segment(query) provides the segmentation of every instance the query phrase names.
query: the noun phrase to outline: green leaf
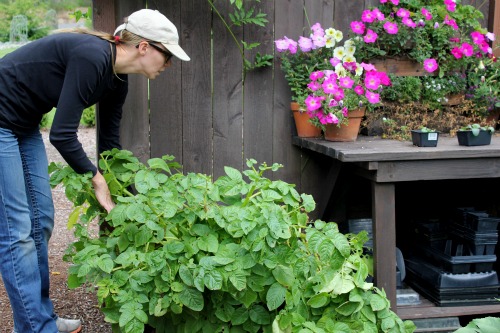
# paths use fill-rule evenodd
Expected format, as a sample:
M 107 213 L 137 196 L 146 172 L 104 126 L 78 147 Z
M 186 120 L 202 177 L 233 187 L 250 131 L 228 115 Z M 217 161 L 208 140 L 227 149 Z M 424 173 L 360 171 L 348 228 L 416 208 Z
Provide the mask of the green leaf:
M 316 295 L 315 295 L 308 300 L 307 304 L 312 308 L 319 308 L 323 307 L 329 303 L 330 297 L 328 293 L 320 293 Z
M 114 267 L 114 263 L 109 254 L 103 254 L 99 259 L 97 262 L 99 268 L 106 273 L 110 274 Z
M 179 294 L 179 299 L 183 305 L 194 311 L 202 311 L 204 307 L 204 301 L 203 296 L 201 292 L 195 289 L 191 288 L 186 288 L 180 293 Z
M 379 311 L 388 307 L 388 301 L 381 296 L 377 294 L 373 294 L 370 298 L 370 305 L 373 311 Z
M 259 305 L 254 305 L 249 311 L 249 315 L 251 320 L 255 323 L 261 325 L 267 325 L 271 323 L 271 319 L 270 314 L 263 306 Z
M 207 288 L 211 290 L 219 290 L 222 288 L 223 278 L 221 273 L 216 270 L 212 270 L 207 272 L 206 271 L 204 278 L 204 283 Z
M 229 178 L 233 180 L 240 181 L 242 180 L 242 176 L 241 172 L 234 168 L 227 166 L 224 167 L 225 172 L 229 177 Z
M 350 244 L 349 243 L 346 237 L 342 234 L 337 232 L 333 236 L 333 242 L 335 246 L 345 258 L 349 257 L 351 250 Z
M 232 324 L 236 326 L 244 324 L 248 319 L 249 317 L 249 311 L 243 307 L 240 307 L 235 310 L 231 318 L 231 320 Z
M 242 273 L 236 272 L 229 276 L 229 280 L 237 290 L 241 291 L 245 289 L 247 286 L 247 284 L 246 275 Z
M 276 280 L 282 285 L 288 287 L 292 286 L 294 282 L 295 278 L 295 276 L 292 268 L 285 266 L 281 265 L 277 265 L 273 270 L 272 273 Z
M 282 285 L 276 282 L 276 283 L 272 284 L 268 291 L 266 295 L 267 306 L 270 311 L 272 311 L 276 309 L 280 306 L 282 305 L 285 300 L 286 290 Z

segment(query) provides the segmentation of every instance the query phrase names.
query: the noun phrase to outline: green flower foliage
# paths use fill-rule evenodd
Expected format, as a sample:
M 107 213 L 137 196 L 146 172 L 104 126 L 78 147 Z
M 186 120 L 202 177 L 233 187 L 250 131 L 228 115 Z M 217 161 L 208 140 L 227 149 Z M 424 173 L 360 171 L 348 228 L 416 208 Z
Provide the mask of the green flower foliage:
M 307 213 L 315 209 L 315 203 L 311 195 L 299 194 L 291 184 L 278 180 L 273 181 L 263 176 L 265 172 L 277 170 L 281 165 L 258 165 L 253 159 L 247 162 L 248 169 L 242 172 L 230 167 L 225 168 L 226 174 L 214 181 L 204 174 L 178 172 L 180 166 L 172 161 L 173 157 L 154 158 L 143 164 L 129 152 L 115 149 L 102 155 L 100 166 L 117 205 L 107 216 L 97 202 L 91 188 L 90 174 L 78 175 L 68 167 L 50 164 L 51 185 L 63 184 L 68 198 L 76 205 L 67 225 L 75 230 L 77 240 L 68 250 L 66 258 L 73 262 L 68 281 L 71 288 L 88 282 L 97 287 L 97 296 L 107 321 L 112 323 L 115 332 L 142 333 L 146 324 L 161 332 L 272 332 L 277 333 L 300 332 L 412 332 L 415 328 L 412 322 L 404 322 L 391 311 L 385 293 L 367 282 L 370 258 L 363 254 L 363 244 L 367 239 L 366 233 L 344 235 L 340 233 L 336 224 L 319 221 L 309 224 Z M 99 236 L 93 235 L 90 226 L 95 219 L 99 220 L 101 230 Z

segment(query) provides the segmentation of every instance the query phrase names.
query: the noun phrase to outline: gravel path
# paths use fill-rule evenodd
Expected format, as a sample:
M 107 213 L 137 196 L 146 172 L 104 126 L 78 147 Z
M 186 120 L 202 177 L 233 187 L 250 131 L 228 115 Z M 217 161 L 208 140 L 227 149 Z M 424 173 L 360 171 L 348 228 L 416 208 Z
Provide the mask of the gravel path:
M 88 287 L 82 287 L 70 290 L 67 286 L 67 270 L 70 264 L 63 261 L 62 257 L 67 247 L 74 239 L 72 231 L 67 229 L 66 224 L 69 215 L 72 210 L 72 204 L 66 199 L 63 187 L 53 188 L 53 196 L 56 213 L 55 218 L 55 226 L 49 246 L 49 261 L 51 276 L 51 296 L 57 312 L 61 317 L 82 319 L 83 325 L 82 333 L 112 333 L 111 326 L 103 320 L 103 316 L 99 310 L 94 291 Z M 0 333 L 11 333 L 13 328 L 12 313 L 2 280 L 0 279 Z M 78 136 L 85 150 L 94 163 L 96 159 L 95 134 L 95 128 L 80 128 Z M 64 162 L 58 153 L 48 141 L 48 131 L 42 131 L 43 136 L 47 151 L 49 162 Z

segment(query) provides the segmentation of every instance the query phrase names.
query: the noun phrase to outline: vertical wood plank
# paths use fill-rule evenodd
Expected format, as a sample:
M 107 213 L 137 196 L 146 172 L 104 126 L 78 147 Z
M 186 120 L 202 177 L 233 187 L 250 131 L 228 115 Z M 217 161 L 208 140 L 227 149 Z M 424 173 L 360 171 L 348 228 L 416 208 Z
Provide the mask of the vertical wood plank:
M 150 125 L 151 157 L 160 157 L 167 154 L 175 156 L 177 161 L 182 164 L 183 157 L 182 152 L 183 119 L 182 106 L 183 89 L 182 88 L 183 68 L 191 66 L 193 61 L 185 62 L 173 57 L 171 66 L 164 71 L 161 75 L 154 80 L 150 80 L 149 84 L 150 94 Z M 179 42 L 181 47 L 183 47 L 184 37 L 181 22 L 181 0 L 172 0 L 168 1 L 157 1 L 149 2 L 149 8 L 158 10 L 168 18 L 177 28 L 179 35 Z
M 279 53 L 274 52 L 275 56 L 273 71 L 274 71 L 273 98 L 273 160 L 284 165 L 275 175 L 275 177 L 290 183 L 297 184 L 300 191 L 301 177 L 301 150 L 292 145 L 292 134 L 296 134 L 294 122 L 292 113 L 290 109 L 291 96 L 291 92 L 281 67 L 281 63 L 279 59 Z M 275 34 L 273 40 L 280 39 L 286 36 L 292 39 L 297 40 L 302 33 L 302 23 L 304 20 L 303 1 L 291 0 L 275 0 L 275 6 L 277 9 L 274 16 L 274 30 Z
M 213 17 L 213 54 L 214 58 L 213 65 L 213 110 L 214 120 L 213 136 L 214 140 L 213 161 L 214 179 L 224 174 L 224 166 L 231 166 L 240 170 L 243 166 L 242 148 L 243 144 L 242 132 L 243 128 L 243 102 L 242 73 L 243 67 L 241 54 L 236 43 L 219 17 L 214 12 Z M 217 9 L 223 17 L 229 20 L 229 13 L 233 11 L 229 1 L 216 2 Z M 232 26 L 232 31 L 239 42 L 242 38 L 243 30 L 236 26 Z
M 272 92 L 273 82 L 271 69 L 266 68 L 247 72 L 244 87 L 244 120 L 243 143 L 244 160 L 252 158 L 261 163 L 266 162 L 269 166 L 273 161 L 272 141 L 273 139 L 273 96 Z M 244 38 L 247 43 L 260 42 L 258 50 L 261 54 L 269 54 L 273 52 L 274 45 L 273 40 L 273 28 L 271 24 L 264 27 L 253 25 L 248 25 L 244 27 Z M 267 14 L 268 17 L 273 17 L 273 9 L 274 5 L 272 1 L 264 1 L 259 3 L 251 3 L 255 7 L 256 12 L 261 11 Z M 245 52 L 246 59 L 253 59 L 257 51 L 256 48 Z
M 375 283 L 380 289 L 384 289 L 391 304 L 392 309 L 396 310 L 396 231 L 395 208 L 395 185 L 392 183 L 378 183 L 372 182 L 372 208 L 373 230 L 374 252 L 373 256 L 374 262 L 374 271 Z
M 93 28 L 97 30 L 106 32 L 113 33 L 117 25 L 116 22 L 115 7 L 114 0 L 92 0 L 92 10 Z
M 500 42 L 500 1 L 494 0 L 490 0 L 489 12 L 488 21 L 488 31 L 495 33 L 496 38 L 493 44 L 494 55 L 499 58 L 500 54 L 500 48 L 499 50 Z
M 131 151 L 143 162 L 150 158 L 148 99 L 148 82 L 146 78 L 142 76 L 132 74 L 128 75 L 129 85 L 129 92 L 123 110 L 123 116 L 121 124 L 120 135 L 121 143 L 123 148 Z M 128 16 L 135 11 L 146 8 L 146 4 L 144 0 L 131 0 L 127 1 L 116 1 L 115 4 L 119 19 L 117 25 L 121 24 L 124 18 Z
M 305 5 L 306 11 L 309 21 L 305 22 L 304 26 L 307 33 L 310 25 L 312 25 L 319 22 L 324 29 L 332 27 L 333 23 L 333 17 L 335 0 L 321 0 L 319 1 L 305 1 Z
M 344 33 L 344 41 L 350 33 L 350 22 L 354 20 L 360 20 L 362 12 L 365 8 L 365 0 L 355 0 L 351 1 L 335 0 L 335 6 L 334 19 L 335 29 L 340 30 Z
M 211 14 L 209 6 L 206 1 L 192 0 L 181 0 L 181 24 L 183 32 L 183 48 L 192 59 L 189 66 L 183 66 L 182 79 L 182 104 L 183 124 L 183 163 L 185 171 L 212 174 L 212 131 L 213 117 L 211 105 Z

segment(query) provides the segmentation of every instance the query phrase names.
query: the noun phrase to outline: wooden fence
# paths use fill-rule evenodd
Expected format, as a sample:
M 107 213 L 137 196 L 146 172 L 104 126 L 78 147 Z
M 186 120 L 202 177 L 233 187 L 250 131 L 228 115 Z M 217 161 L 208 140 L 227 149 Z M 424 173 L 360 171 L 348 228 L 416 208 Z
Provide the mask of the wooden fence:
M 251 158 L 269 164 L 280 163 L 285 166 L 272 177 L 296 184 L 299 191 L 313 194 L 317 202 L 322 202 L 322 185 L 327 179 L 331 161 L 302 151 L 291 144 L 291 138 L 294 130 L 292 114 L 289 110 L 290 91 L 277 62 L 270 68 L 252 71 L 242 80 L 242 61 L 235 43 L 217 16 L 212 13 L 207 0 L 124 0 L 93 0 L 94 28 L 111 32 L 133 11 L 143 8 L 159 9 L 178 27 L 181 45 L 191 58 L 190 62 L 173 61 L 172 66 L 157 79 L 149 81 L 141 77 L 130 75 L 130 92 L 126 103 L 121 135 L 124 148 L 131 150 L 143 160 L 167 154 L 174 155 L 187 172 L 202 172 L 217 177 L 223 174 L 225 165 L 244 170 L 246 159 Z M 318 21 L 325 27 L 335 26 L 347 35 L 350 21 L 359 19 L 363 10 L 379 3 L 379 0 L 262 0 L 257 8 L 267 14 L 268 24 L 264 27 L 248 26 L 235 29 L 237 38 L 250 42 L 260 42 L 261 46 L 247 55 L 252 58 L 257 51 L 263 54 L 274 54 L 274 40 L 283 36 L 296 39 L 303 34 L 305 28 Z M 495 0 L 487 1 L 481 8 L 486 17 L 485 24 L 496 15 L 488 15 L 489 11 L 495 12 Z M 214 0 L 217 6 L 225 15 L 229 9 L 229 0 Z M 478 6 L 485 1 L 463 0 L 462 3 Z M 493 22 L 489 22 L 490 30 L 496 27 Z

